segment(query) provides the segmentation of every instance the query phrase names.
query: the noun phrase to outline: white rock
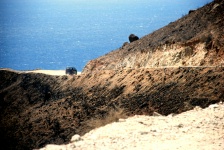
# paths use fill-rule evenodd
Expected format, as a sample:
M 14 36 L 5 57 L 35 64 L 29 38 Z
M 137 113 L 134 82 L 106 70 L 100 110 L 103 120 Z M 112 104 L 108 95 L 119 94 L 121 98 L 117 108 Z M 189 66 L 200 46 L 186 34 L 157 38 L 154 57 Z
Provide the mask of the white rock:
M 119 118 L 119 122 L 125 122 L 126 120 L 121 118 L 120 120 Z
M 213 108 L 214 109 L 219 107 L 219 105 L 217 104 L 213 104 L 209 106 L 209 108 Z
M 81 139 L 80 135 L 77 134 L 73 136 L 72 135 L 71 142 L 76 142 L 81 140 Z
M 195 110 L 201 110 L 203 109 L 199 106 L 195 106 L 194 109 Z
M 67 147 L 58 145 L 48 144 L 45 148 L 39 149 L 42 150 L 66 150 L 66 148 Z
M 153 112 L 153 116 L 163 116 L 157 112 Z

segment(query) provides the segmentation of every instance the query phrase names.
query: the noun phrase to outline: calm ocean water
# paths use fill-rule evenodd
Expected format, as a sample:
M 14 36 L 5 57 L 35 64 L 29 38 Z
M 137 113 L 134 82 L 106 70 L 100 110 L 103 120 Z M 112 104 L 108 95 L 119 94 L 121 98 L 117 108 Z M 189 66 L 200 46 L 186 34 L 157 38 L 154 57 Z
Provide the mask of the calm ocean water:
M 48 69 L 64 69 L 68 66 L 75 66 L 80 72 L 88 61 L 94 59 L 120 47 L 124 42 L 128 41 L 129 34 L 133 33 L 141 37 L 150 33 L 187 14 L 190 9 L 196 9 L 213 0 L 174 0 L 170 1 L 166 0 L 82 0 L 0 0 L 0 68 L 9 68 L 19 70 Z

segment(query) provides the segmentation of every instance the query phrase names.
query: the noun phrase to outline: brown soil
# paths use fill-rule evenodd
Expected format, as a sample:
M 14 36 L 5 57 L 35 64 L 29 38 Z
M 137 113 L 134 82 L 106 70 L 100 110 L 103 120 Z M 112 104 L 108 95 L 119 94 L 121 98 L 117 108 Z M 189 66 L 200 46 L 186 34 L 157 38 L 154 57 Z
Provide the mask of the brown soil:
M 224 101 L 224 82 L 223 67 L 194 67 L 187 67 L 185 68 L 168 68 L 115 70 L 100 71 L 96 73 L 83 74 L 76 76 L 54 76 L 42 74 L 30 73 L 20 73 L 4 70 L 0 71 L 1 84 L 0 99 L 1 104 L 0 113 L 1 140 L 2 144 L 12 148 L 22 149 L 39 148 L 49 143 L 60 144 L 68 142 L 74 134 L 83 135 L 95 127 L 90 124 L 90 120 L 99 120 L 107 118 L 112 109 L 115 113 L 119 109 L 123 109 L 125 116 L 142 115 L 152 115 L 154 111 L 164 115 L 172 113 L 180 113 L 191 109 L 197 106 L 206 107 L 210 104 Z M 111 116 L 110 121 L 115 121 L 119 116 Z
M 76 134 L 83 135 L 94 128 L 117 120 L 121 117 L 127 117 L 137 115 L 151 115 L 155 112 L 165 115 L 173 113 L 178 114 L 193 109 L 196 105 L 205 108 L 211 104 L 224 101 L 224 68 L 222 63 L 224 58 L 223 33 L 223 11 L 224 2 L 220 0 L 215 1 L 173 23 L 122 48 L 88 63 L 82 74 L 73 76 L 59 75 L 50 75 L 43 72 L 21 72 L 5 69 L 0 69 L 0 144 L 7 149 L 30 149 L 43 147 L 47 144 L 61 144 L 69 142 L 72 136 Z M 199 38 L 200 39 L 210 31 L 213 39 L 208 42 L 189 42 Z M 176 45 L 169 45 L 169 41 L 171 32 Z M 192 28 L 183 26 L 186 24 L 195 25 L 196 30 L 193 34 Z M 208 27 L 202 20 L 211 19 L 213 16 L 214 22 L 208 22 Z M 181 32 L 173 32 L 175 26 L 178 31 L 182 28 Z M 164 39 L 160 37 L 162 32 L 166 37 Z M 192 34 L 192 38 L 182 32 Z M 150 65 L 153 61 L 157 63 L 153 65 Z M 153 37 L 158 39 L 152 42 Z M 153 53 L 149 55 L 150 49 Z M 212 46 L 208 43 L 213 42 Z
M 118 150 L 157 150 L 155 149 L 164 150 L 222 150 L 224 146 L 224 104 L 218 104 L 212 105 L 205 109 L 201 109 L 200 107 L 195 107 L 195 109 L 173 116 L 174 115 L 164 116 L 134 116 L 127 119 L 121 119 L 117 122 L 112 123 L 103 127 L 95 129 L 91 131 L 83 136 L 75 135 L 72 138 L 70 143 L 66 145 L 54 145 L 50 144 L 40 150 L 97 150 L 101 149 Z

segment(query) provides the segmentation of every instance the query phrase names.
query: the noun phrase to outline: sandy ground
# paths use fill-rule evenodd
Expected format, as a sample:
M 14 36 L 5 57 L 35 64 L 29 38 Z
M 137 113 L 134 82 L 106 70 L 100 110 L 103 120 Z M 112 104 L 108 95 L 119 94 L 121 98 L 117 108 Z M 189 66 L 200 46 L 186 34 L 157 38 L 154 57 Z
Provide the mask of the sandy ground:
M 35 70 L 31 71 L 24 71 L 27 73 L 41 73 L 51 75 L 66 75 L 65 72 L 65 70 Z M 78 75 L 82 73 L 80 72 L 77 73 Z
M 136 116 L 126 119 L 120 119 L 119 122 L 115 122 L 99 128 L 93 130 L 81 137 L 78 135 L 74 135 L 71 140 L 71 143 L 66 145 L 56 145 L 50 144 L 40 150 L 102 150 L 122 150 L 138 149 L 157 150 L 190 150 L 224 150 L 224 106 L 223 102 L 218 104 L 214 104 L 205 109 L 201 109 L 200 107 L 195 107 L 195 109 L 183 113 L 178 115 L 160 116 Z

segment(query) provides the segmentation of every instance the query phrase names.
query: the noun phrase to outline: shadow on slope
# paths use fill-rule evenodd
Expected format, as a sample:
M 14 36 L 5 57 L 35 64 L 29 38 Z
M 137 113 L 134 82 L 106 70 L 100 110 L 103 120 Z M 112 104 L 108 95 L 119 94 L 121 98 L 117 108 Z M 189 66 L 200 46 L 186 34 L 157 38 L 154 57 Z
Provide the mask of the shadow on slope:
M 0 91 L 0 124 L 1 144 L 12 149 L 24 149 L 39 148 L 50 143 L 60 144 L 68 142 L 74 134 L 78 134 L 82 135 L 94 128 L 105 124 L 116 120 L 120 117 L 138 115 L 152 115 L 154 111 L 166 116 L 171 113 L 180 113 L 191 109 L 197 106 L 206 107 L 210 104 L 224 100 L 224 90 L 222 85 L 224 84 L 223 67 L 213 67 L 209 68 L 203 67 L 184 67 L 182 68 L 129 69 L 125 70 L 107 70 L 76 76 L 53 76 L 41 74 L 21 74 L 9 71 L 0 71 L 1 84 Z

